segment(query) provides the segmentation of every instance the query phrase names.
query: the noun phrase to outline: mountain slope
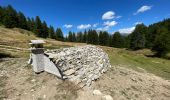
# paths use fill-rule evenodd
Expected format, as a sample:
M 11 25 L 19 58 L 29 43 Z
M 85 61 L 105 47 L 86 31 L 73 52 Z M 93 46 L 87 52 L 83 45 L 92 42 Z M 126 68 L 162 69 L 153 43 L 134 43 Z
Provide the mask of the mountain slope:
M 90 89 L 88 88 L 81 89 L 74 84 L 70 82 L 66 81 L 62 81 L 58 79 L 53 75 L 46 73 L 42 73 L 37 75 L 33 73 L 31 66 L 27 64 L 30 52 L 29 51 L 29 46 L 28 44 L 30 40 L 35 39 L 41 39 L 46 40 L 45 49 L 54 49 L 67 47 L 81 45 L 85 45 L 87 44 L 79 43 L 63 42 L 50 39 L 36 38 L 33 33 L 25 30 L 15 28 L 11 29 L 0 27 L 0 55 L 4 55 L 0 59 L 0 100 L 5 98 L 10 99 L 39 99 L 37 100 L 45 99 L 49 99 L 56 100 L 54 99 L 67 100 L 89 100 L 91 99 L 96 100 L 100 99 L 105 95 L 111 95 L 115 99 L 122 99 L 126 100 L 131 99 L 161 99 L 168 100 L 170 97 L 170 80 L 169 82 L 170 76 L 170 61 L 160 58 L 147 57 L 148 54 L 153 53 L 147 49 L 135 51 L 129 51 L 124 49 L 112 48 L 113 47 L 98 46 L 101 48 L 107 53 L 108 53 L 112 67 L 98 80 L 94 83 Z M 103 94 L 99 96 L 93 95 L 93 90 L 95 89 L 100 90 Z

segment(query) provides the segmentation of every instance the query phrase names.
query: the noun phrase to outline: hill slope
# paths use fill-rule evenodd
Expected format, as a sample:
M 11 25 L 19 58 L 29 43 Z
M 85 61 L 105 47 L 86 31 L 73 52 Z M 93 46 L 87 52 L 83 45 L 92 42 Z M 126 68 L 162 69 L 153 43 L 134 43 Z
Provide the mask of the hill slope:
M 109 55 L 110 61 L 112 65 L 112 68 L 98 80 L 94 83 L 91 89 L 87 88 L 81 89 L 72 83 L 65 81 L 64 82 L 58 79 L 53 75 L 47 73 L 43 73 L 38 75 L 34 75 L 31 66 L 27 65 L 27 63 L 29 56 L 28 44 L 31 39 L 41 39 L 34 36 L 31 32 L 20 29 L 15 28 L 11 29 L 0 27 L 0 44 L 0 55 L 4 55 L 0 60 L 0 81 L 0 99 L 6 98 L 11 99 L 37 99 L 41 100 L 42 99 L 49 99 L 56 100 L 54 99 L 69 100 L 76 100 L 74 99 L 83 100 L 89 100 L 91 99 L 96 100 L 100 99 L 105 95 L 111 95 L 115 99 L 161 99 L 168 100 L 170 97 L 170 81 L 164 79 L 170 79 L 170 61 L 165 59 L 157 58 L 147 57 L 144 55 L 152 53 L 150 50 L 129 51 L 122 49 L 100 46 L 99 47 L 106 51 Z M 44 39 L 46 42 L 45 47 L 46 49 L 61 48 L 80 45 L 85 45 L 87 44 L 77 43 L 63 42 L 57 41 L 50 39 Z M 92 94 L 93 90 L 94 89 L 100 90 L 104 94 L 97 96 Z

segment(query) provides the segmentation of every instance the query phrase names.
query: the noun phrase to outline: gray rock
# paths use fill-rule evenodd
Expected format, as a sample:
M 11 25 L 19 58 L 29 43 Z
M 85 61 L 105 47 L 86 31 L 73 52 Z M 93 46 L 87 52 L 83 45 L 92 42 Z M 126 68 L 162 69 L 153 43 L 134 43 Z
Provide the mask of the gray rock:
M 78 84 L 79 83 L 81 83 L 82 86 L 87 85 L 85 86 L 90 86 L 93 80 L 95 80 L 99 78 L 102 74 L 106 72 L 109 67 L 111 66 L 110 63 L 108 55 L 102 49 L 95 46 L 89 45 L 85 45 L 87 46 L 82 46 L 67 48 L 53 50 L 49 50 L 44 53 L 55 63 L 55 64 L 63 73 L 70 80 Z

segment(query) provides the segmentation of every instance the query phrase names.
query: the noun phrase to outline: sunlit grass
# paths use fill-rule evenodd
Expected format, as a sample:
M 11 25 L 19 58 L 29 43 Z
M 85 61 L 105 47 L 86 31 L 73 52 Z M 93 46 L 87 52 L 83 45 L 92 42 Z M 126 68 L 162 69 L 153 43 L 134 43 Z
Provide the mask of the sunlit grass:
M 152 73 L 158 76 L 160 76 L 166 79 L 170 79 L 170 60 L 168 60 L 160 58 L 152 57 L 148 57 L 141 53 L 142 54 L 134 53 L 137 51 L 130 51 L 123 49 L 108 48 L 111 50 L 103 49 L 108 53 L 110 60 L 110 61 L 113 66 L 116 65 L 125 65 L 125 66 L 139 71 L 139 67 L 144 69 L 148 72 Z M 145 51 L 146 50 L 142 51 L 145 52 Z

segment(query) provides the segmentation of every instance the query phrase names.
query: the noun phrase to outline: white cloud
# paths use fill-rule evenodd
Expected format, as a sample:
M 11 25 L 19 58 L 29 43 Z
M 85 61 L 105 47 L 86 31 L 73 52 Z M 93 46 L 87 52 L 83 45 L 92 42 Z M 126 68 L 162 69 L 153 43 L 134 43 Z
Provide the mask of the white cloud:
M 96 30 L 99 31 L 108 31 L 110 28 L 111 27 L 115 26 L 117 23 L 116 21 L 107 21 L 103 23 L 104 27 L 97 28 Z
M 118 23 L 115 21 L 108 21 L 104 22 L 105 23 L 102 25 L 107 26 L 111 27 L 116 25 Z
M 135 28 L 136 27 L 131 27 L 129 28 L 124 28 L 117 30 L 121 33 L 123 33 L 128 34 L 133 32 Z
M 109 20 L 115 18 L 117 18 L 118 19 L 122 17 L 123 16 L 117 16 L 114 11 L 108 11 L 106 12 L 102 15 L 102 19 L 105 20 Z
M 104 13 L 102 17 L 103 20 L 106 20 L 115 18 L 115 12 L 111 11 L 107 11 L 109 12 Z
M 100 27 L 100 28 L 95 29 L 98 31 L 102 31 L 104 29 Z
M 108 31 L 110 27 L 109 26 L 105 26 L 103 29 L 103 31 Z
M 96 23 L 92 25 L 94 26 L 92 27 L 96 27 L 100 24 Z
M 153 6 L 149 6 L 145 5 L 143 6 L 137 10 L 137 12 L 133 14 L 135 15 L 139 13 L 142 13 L 151 9 L 152 7 Z
M 72 25 L 66 24 L 62 27 L 64 27 L 68 29 L 68 28 L 72 28 L 74 26 Z
M 89 24 L 83 24 L 85 25 L 82 24 L 76 27 L 79 29 L 86 29 L 91 27 L 91 25 Z
M 104 26 L 106 27 L 102 27 L 95 29 L 98 31 L 108 31 L 110 27 L 108 26 Z
M 142 24 L 142 22 L 135 22 L 134 25 Z

